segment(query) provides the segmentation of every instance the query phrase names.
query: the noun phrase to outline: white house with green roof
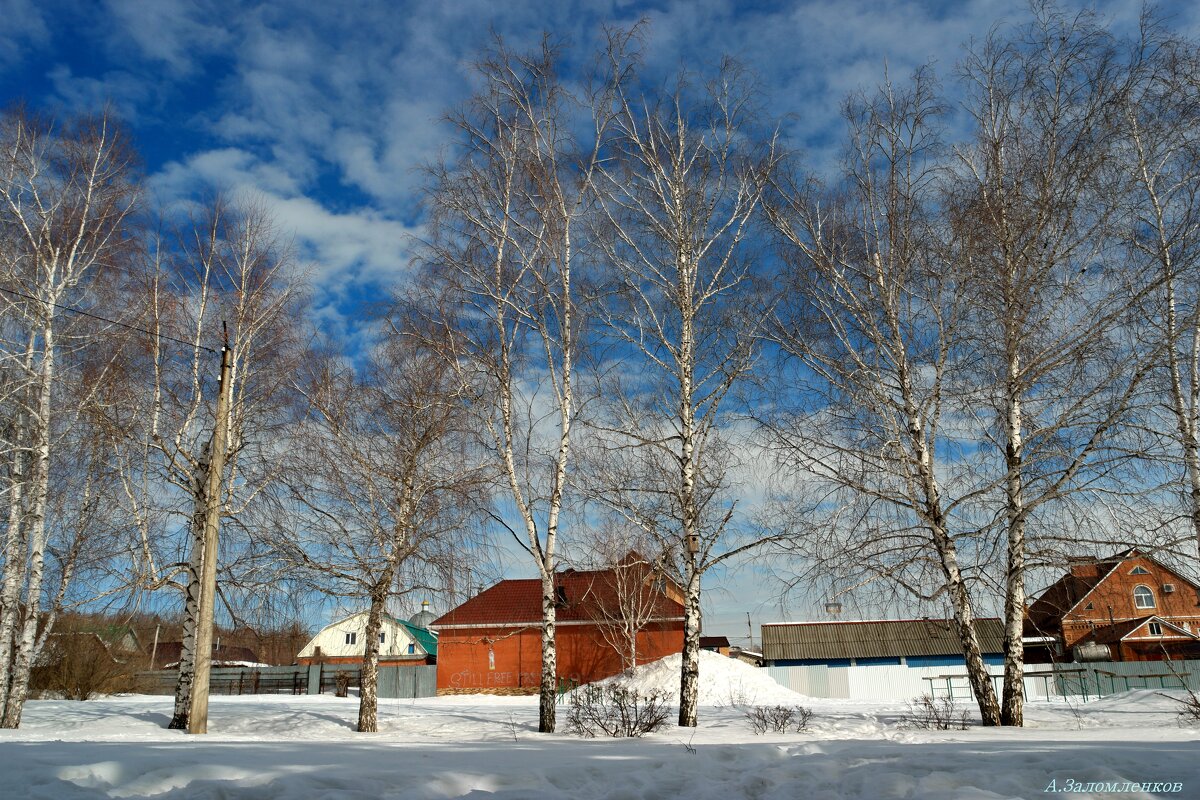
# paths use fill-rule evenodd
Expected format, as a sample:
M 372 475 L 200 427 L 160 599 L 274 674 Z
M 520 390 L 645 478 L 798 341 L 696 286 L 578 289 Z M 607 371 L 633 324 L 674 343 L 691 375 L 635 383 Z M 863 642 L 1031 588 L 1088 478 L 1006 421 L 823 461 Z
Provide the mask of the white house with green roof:
M 411 666 L 436 664 L 437 635 L 424 626 L 434 616 L 424 609 L 407 622 L 385 614 L 381 622 L 379 657 L 379 666 Z M 368 613 L 363 611 L 335 621 L 318 632 L 297 655 L 297 662 L 302 665 L 318 663 L 332 664 L 361 662 L 366 648 L 366 630 Z

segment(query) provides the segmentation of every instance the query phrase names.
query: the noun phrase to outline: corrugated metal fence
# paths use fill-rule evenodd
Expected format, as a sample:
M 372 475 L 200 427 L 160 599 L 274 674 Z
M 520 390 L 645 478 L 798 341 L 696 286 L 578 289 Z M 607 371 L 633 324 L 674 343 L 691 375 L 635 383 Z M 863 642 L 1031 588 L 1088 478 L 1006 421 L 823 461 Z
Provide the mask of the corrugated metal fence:
M 264 694 L 310 694 L 335 693 L 339 675 L 345 675 L 347 686 L 356 688 L 360 685 L 359 668 L 355 665 L 318 665 L 306 666 L 250 667 L 215 668 L 211 671 L 210 692 L 215 695 Z M 428 697 L 436 695 L 436 666 L 381 666 L 378 671 L 378 697 L 388 699 L 402 699 Z M 138 673 L 141 692 L 152 694 L 173 694 L 178 673 L 172 669 Z
M 418 666 L 416 667 L 383 667 L 379 668 L 378 695 L 382 698 L 414 698 L 431 697 L 436 695 L 436 666 Z
M 855 666 L 851 667 L 790 666 L 766 668 L 769 675 L 783 686 L 810 697 L 876 700 L 907 700 L 923 694 L 971 699 L 971 692 L 964 667 Z M 1186 686 L 1194 691 L 1200 691 L 1200 660 L 1162 662 L 1098 662 L 1083 664 L 1026 664 L 1025 693 L 1028 700 L 1045 700 L 1066 696 L 1089 699 L 1139 688 L 1164 689 Z M 1004 669 L 999 666 L 988 666 L 998 692 Z

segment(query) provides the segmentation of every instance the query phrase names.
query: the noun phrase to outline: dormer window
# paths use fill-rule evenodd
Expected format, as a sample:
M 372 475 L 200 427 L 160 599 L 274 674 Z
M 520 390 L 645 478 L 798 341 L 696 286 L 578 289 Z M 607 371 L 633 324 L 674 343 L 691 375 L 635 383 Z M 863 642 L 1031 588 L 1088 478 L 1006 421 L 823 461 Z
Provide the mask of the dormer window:
M 1130 572 L 1131 575 L 1146 575 L 1150 574 L 1148 570 L 1139 565 Z
M 1135 607 L 1139 609 L 1152 609 L 1156 608 L 1156 602 L 1152 590 L 1148 587 L 1144 585 L 1138 585 L 1133 592 Z

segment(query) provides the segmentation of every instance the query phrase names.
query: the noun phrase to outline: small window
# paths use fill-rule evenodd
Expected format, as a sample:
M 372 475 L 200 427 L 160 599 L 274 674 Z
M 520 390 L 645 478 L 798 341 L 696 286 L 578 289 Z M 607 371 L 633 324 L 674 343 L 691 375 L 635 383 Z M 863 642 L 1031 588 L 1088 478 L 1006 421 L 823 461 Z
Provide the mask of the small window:
M 566 605 L 568 601 L 565 587 L 560 585 L 556 587 L 556 602 L 560 605 Z
M 408 654 L 415 654 L 415 644 L 410 643 L 408 646 L 407 650 Z
M 1144 585 L 1138 585 L 1134 590 L 1133 594 L 1136 608 L 1141 609 L 1151 609 L 1156 608 L 1155 598 L 1150 588 Z
M 1146 575 L 1150 574 L 1148 570 L 1139 565 L 1130 572 L 1131 575 Z
M 381 644 L 385 643 L 386 641 L 386 633 L 384 632 L 380 632 L 379 636 L 379 640 Z
M 1150 622 L 1148 626 L 1150 635 L 1155 636 L 1162 636 L 1162 631 L 1161 624 L 1157 622 Z
M 345 644 L 352 645 L 356 644 L 357 638 L 356 632 L 346 632 L 345 635 Z
M 1084 610 L 1094 610 L 1094 604 L 1090 602 L 1086 605 Z

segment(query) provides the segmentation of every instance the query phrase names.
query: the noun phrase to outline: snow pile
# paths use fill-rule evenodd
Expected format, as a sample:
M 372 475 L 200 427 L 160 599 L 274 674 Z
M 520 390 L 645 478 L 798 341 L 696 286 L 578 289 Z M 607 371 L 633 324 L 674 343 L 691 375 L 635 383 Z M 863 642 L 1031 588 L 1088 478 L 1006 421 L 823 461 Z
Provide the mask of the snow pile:
M 711 706 L 775 705 L 794 705 L 812 702 L 809 698 L 784 687 L 771 678 L 767 672 L 738 660 L 708 651 L 700 651 L 699 656 L 699 704 Z M 635 668 L 632 675 L 622 674 L 599 683 L 621 685 L 642 694 L 656 692 L 666 695 L 670 702 L 678 703 L 682 662 L 682 654 L 675 654 Z

